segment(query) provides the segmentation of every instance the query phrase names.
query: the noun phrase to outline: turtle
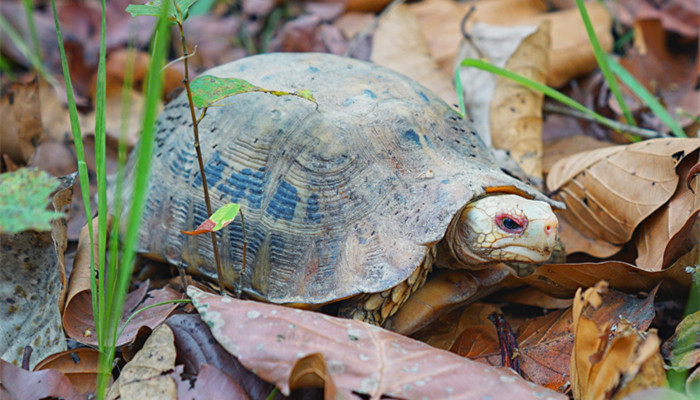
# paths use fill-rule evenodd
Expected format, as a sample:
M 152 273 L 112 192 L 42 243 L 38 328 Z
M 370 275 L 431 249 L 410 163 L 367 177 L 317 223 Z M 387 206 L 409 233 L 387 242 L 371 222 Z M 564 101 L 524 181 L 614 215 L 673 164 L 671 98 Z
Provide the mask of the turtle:
M 265 93 L 244 93 L 227 98 L 224 106 L 209 108 L 198 129 L 213 210 L 231 202 L 240 204 L 245 224 L 235 222 L 217 233 L 226 287 L 243 292 L 247 297 L 273 303 L 316 307 L 337 302 L 338 314 L 382 326 L 425 281 L 434 265 L 477 270 L 502 262 L 544 263 L 556 243 L 558 223 L 553 211 L 564 206 L 502 171 L 468 120 L 425 87 L 404 75 L 371 63 L 328 54 L 312 53 L 272 53 L 247 57 L 209 70 L 205 74 L 225 78 L 239 78 L 271 90 L 310 90 L 317 104 L 295 96 L 278 97 Z M 210 235 L 186 236 L 180 230 L 191 230 L 208 218 L 201 188 L 202 183 L 192 139 L 192 127 L 187 96 L 183 93 L 165 107 L 158 121 L 146 203 L 139 236 L 138 252 L 152 258 L 185 265 L 189 273 L 215 280 L 216 270 Z M 127 176 L 133 179 L 133 160 Z M 244 245 L 248 256 L 242 268 Z M 125 192 L 126 204 L 132 194 Z

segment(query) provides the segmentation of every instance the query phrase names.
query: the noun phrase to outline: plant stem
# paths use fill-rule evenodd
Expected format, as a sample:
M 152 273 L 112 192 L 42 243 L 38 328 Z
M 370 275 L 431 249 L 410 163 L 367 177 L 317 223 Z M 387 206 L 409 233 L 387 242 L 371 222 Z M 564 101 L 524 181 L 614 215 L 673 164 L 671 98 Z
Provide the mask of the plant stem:
M 190 108 L 191 119 L 193 124 L 194 146 L 196 151 L 202 183 L 204 197 L 208 216 L 212 215 L 211 203 L 205 175 L 205 171 L 199 137 L 198 126 L 198 121 L 195 113 L 195 109 L 192 97 L 189 78 L 188 67 L 188 53 L 185 40 L 183 25 L 181 21 L 182 17 L 180 13 L 180 17 L 177 23 L 180 34 L 183 53 L 184 69 L 184 83 Z M 223 276 L 223 271 L 218 250 L 215 232 L 211 232 L 211 237 L 214 256 L 216 264 L 218 282 L 221 295 L 225 295 Z
M 668 137 L 665 135 L 660 132 L 629 125 L 610 119 L 608 121 L 608 126 L 623 132 L 634 134 L 646 138 L 651 138 Z M 546 111 L 559 114 L 571 116 L 593 122 L 600 123 L 594 117 L 569 107 L 545 102 L 542 108 Z

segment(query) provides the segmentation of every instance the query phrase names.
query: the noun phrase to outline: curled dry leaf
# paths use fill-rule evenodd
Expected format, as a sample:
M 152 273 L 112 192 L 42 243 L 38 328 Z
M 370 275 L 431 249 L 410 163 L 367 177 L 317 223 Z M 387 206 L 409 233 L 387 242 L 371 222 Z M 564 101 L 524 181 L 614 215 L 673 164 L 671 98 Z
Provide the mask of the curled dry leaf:
M 579 287 L 590 287 L 600 280 L 608 281 L 610 286 L 625 293 L 635 294 L 639 292 L 649 292 L 660 282 L 659 294 L 664 297 L 676 298 L 682 293 L 688 293 L 692 283 L 692 273 L 687 271 L 685 265 L 675 265 L 662 271 L 653 272 L 642 270 L 630 264 L 618 261 L 608 261 L 597 263 L 547 264 L 538 267 L 531 275 L 522 278 L 511 276 L 507 278 L 506 284 L 511 285 L 527 284 L 553 296 L 567 298 L 572 297 Z
M 0 399 L 41 399 L 56 398 L 68 400 L 80 400 L 84 399 L 64 374 L 56 370 L 51 369 L 47 370 L 30 372 L 14 365 L 0 358 Z
M 202 364 L 196 379 L 193 383 L 186 379 L 183 380 L 177 372 L 181 367 L 176 369 L 174 378 L 177 385 L 177 400 L 183 400 L 214 399 L 225 399 L 248 400 L 252 399 L 231 376 L 225 373 L 219 369 L 209 364 Z M 266 398 L 263 394 L 259 399 Z
M 98 359 L 99 353 L 96 349 L 85 347 L 53 354 L 39 362 L 34 369 L 35 371 L 46 370 L 57 370 L 63 373 L 73 385 L 78 392 L 84 395 L 95 392 L 98 369 Z
M 172 330 L 164 324 L 155 329 L 142 348 L 131 361 L 124 366 L 119 377 L 110 388 L 106 398 L 112 400 L 120 398 L 125 400 L 134 399 L 177 399 L 177 390 L 175 382 L 168 374 L 175 366 L 176 354 Z
M 700 139 L 669 139 L 650 140 L 625 146 L 616 146 L 584 152 L 559 161 L 552 168 L 547 178 L 547 187 L 555 193 L 553 197 L 566 203 L 567 209 L 560 213 L 560 219 L 564 219 L 576 229 L 562 230 L 560 235 L 569 253 L 584 250 L 595 257 L 607 257 L 615 253 L 607 243 L 620 247 L 631 239 L 634 229 L 645 219 L 669 200 L 676 189 L 679 179 L 675 169 L 681 161 L 700 146 Z M 577 248 L 575 236 L 581 236 L 600 244 L 585 249 Z
M 542 112 L 543 94 L 529 89 L 518 83 L 506 78 L 497 76 L 493 96 L 490 106 L 490 125 L 491 137 L 494 147 L 507 150 L 522 169 L 535 183 L 538 187 L 542 188 Z M 548 53 L 550 45 L 550 21 L 545 21 L 537 27 L 536 31 L 524 39 L 505 64 L 505 68 L 538 82 L 545 83 L 548 67 Z
M 448 352 L 432 348 L 425 344 L 362 322 L 331 317 L 318 313 L 293 309 L 250 301 L 244 301 L 205 293 L 190 286 L 188 292 L 200 314 L 210 327 L 215 338 L 244 365 L 266 380 L 275 382 L 282 393 L 288 395 L 296 383 L 308 382 L 319 383 L 323 378 L 331 379 L 339 396 L 351 397 L 356 392 L 377 400 L 383 395 L 401 398 L 447 398 L 458 394 L 465 399 L 479 399 L 486 395 L 496 398 L 564 398 L 564 396 L 527 382 L 510 372 L 483 366 Z M 306 378 L 292 382 L 292 378 L 300 377 L 302 372 L 309 372 Z
M 676 328 L 676 331 L 670 339 L 664 343 L 662 350 L 665 358 L 669 360 L 673 368 L 680 371 L 693 369 L 700 364 L 700 310 L 694 313 L 686 316 Z
M 544 175 L 548 174 L 552 166 L 559 160 L 584 151 L 594 150 L 600 148 L 613 146 L 613 143 L 598 140 L 592 137 L 581 134 L 569 136 L 544 143 L 544 151 L 542 159 L 542 166 Z M 547 121 L 550 121 L 548 116 Z
M 573 395 L 577 399 L 596 399 L 621 398 L 633 392 L 647 388 L 664 386 L 666 382 L 663 360 L 659 352 L 660 341 L 654 331 L 643 334 L 625 321 L 596 321 L 589 317 L 592 311 L 603 306 L 605 302 L 603 297 L 607 290 L 607 283 L 602 281 L 582 293 L 579 288 L 574 298 L 573 319 L 574 344 L 571 357 L 571 379 Z
M 97 345 L 90 286 L 90 277 L 91 269 L 88 230 L 86 225 L 81 231 L 80 238 L 69 285 L 68 294 L 63 314 L 63 326 L 68 336 L 82 343 L 90 345 Z M 183 296 L 177 291 L 167 286 L 157 290 L 148 291 L 148 280 L 136 290 L 129 293 L 126 298 L 120 322 L 120 327 L 133 312 L 150 305 L 165 301 L 179 299 Z M 153 328 L 161 324 L 176 307 L 176 304 L 166 304 L 145 310 L 134 317 L 124 329 L 122 335 L 118 338 L 116 345 L 121 346 L 130 342 L 137 336 L 138 330 L 141 326 L 147 326 Z M 94 234 L 97 235 L 97 218 L 92 220 Z
M 680 180 L 675 192 L 669 201 L 656 211 L 640 225 L 634 240 L 638 255 L 635 263 L 641 268 L 651 271 L 661 270 L 671 264 L 678 256 L 683 244 L 695 222 L 700 211 L 700 179 L 692 179 L 690 171 L 698 165 L 698 152 L 694 152 L 683 161 L 678 168 L 678 173 Z

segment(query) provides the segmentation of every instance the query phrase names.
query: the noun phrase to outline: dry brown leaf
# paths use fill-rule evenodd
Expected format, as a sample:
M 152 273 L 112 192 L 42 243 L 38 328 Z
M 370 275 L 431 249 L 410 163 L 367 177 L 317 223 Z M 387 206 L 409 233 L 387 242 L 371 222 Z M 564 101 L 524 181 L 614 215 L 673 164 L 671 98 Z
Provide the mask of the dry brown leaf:
M 639 224 L 667 201 L 675 191 L 678 181 L 676 168 L 681 161 L 700 146 L 700 139 L 669 139 L 650 140 L 625 146 L 616 146 L 580 153 L 557 162 L 552 168 L 547 178 L 547 187 L 555 193 L 554 198 L 566 202 L 567 208 L 558 215 L 574 227 L 570 232 L 579 233 L 595 241 L 603 241 L 619 247 L 630 240 L 635 229 Z M 602 247 L 587 250 L 592 256 L 605 257 L 612 255 Z M 564 231 L 560 234 L 568 252 L 572 251 Z
M 30 372 L 14 365 L 0 358 L 0 399 L 45 399 L 56 398 L 68 400 L 81 400 L 86 399 L 73 386 L 66 376 L 57 370 L 47 370 Z
M 607 290 L 607 283 L 602 281 L 582 293 L 579 288 L 574 298 L 573 315 L 574 346 L 571 357 L 571 381 L 574 398 L 583 400 L 594 399 L 622 398 L 629 393 L 646 388 L 662 386 L 666 383 L 663 362 L 659 353 L 660 341 L 654 331 L 642 335 L 636 328 L 624 321 L 595 321 L 589 316 L 592 311 L 604 305 L 604 296 Z
M 507 150 L 512 158 L 516 161 L 527 175 L 532 178 L 537 186 L 542 187 L 542 112 L 543 94 L 529 89 L 509 79 L 497 76 L 489 113 L 491 137 L 494 147 Z M 548 67 L 548 53 L 550 45 L 550 23 L 546 21 L 541 24 L 535 32 L 524 39 L 506 63 L 505 68 L 538 82 L 545 83 Z
M 490 368 L 397 334 L 362 322 L 331 317 L 323 314 L 250 301 L 244 301 L 205 293 L 190 286 L 188 292 L 200 314 L 210 327 L 215 338 L 247 367 L 264 379 L 275 383 L 283 394 L 288 395 L 291 389 L 290 380 L 294 366 L 300 360 L 316 354 L 322 356 L 327 369 L 325 373 L 332 378 L 339 395 L 350 397 L 355 393 L 365 394 L 375 400 L 384 395 L 401 398 L 447 398 L 458 395 L 465 399 L 480 399 L 487 395 L 497 398 L 540 398 L 544 395 L 556 399 L 565 397 L 525 381 L 511 372 Z
M 68 336 L 82 343 L 90 345 L 97 345 L 97 339 L 93 314 L 90 284 L 90 247 L 89 232 L 86 225 L 81 232 L 70 281 L 68 287 L 68 293 L 63 314 L 63 326 Z M 169 300 L 180 299 L 182 294 L 167 286 L 161 289 L 148 291 L 149 282 L 145 281 L 138 289 L 127 294 L 120 322 L 120 327 L 133 312 L 150 305 Z M 122 334 L 117 340 L 116 345 L 121 346 L 130 342 L 136 337 L 138 330 L 141 326 L 147 326 L 153 328 L 161 324 L 176 307 L 176 304 L 165 304 L 144 311 L 135 316 L 124 329 Z M 97 218 L 92 220 L 94 235 L 97 235 Z M 93 250 L 97 255 L 97 248 Z
M 119 377 L 110 388 L 106 398 L 112 400 L 120 398 L 125 400 L 138 399 L 177 399 L 177 388 L 174 380 L 167 373 L 174 369 L 176 354 L 172 330 L 164 324 L 155 329 L 142 348 L 130 362 L 125 365 Z
M 697 26 L 700 26 L 700 4 L 695 0 L 668 0 L 661 2 L 657 2 L 653 0 L 623 0 L 607 3 L 611 8 L 616 16 L 626 25 L 631 26 L 635 20 L 644 19 L 660 19 L 664 28 L 670 31 L 677 32 L 684 36 L 697 38 L 700 33 Z
M 74 386 L 78 392 L 84 395 L 95 392 L 98 369 L 98 362 L 99 352 L 93 348 L 77 348 L 79 349 L 69 350 L 53 354 L 40 361 L 34 368 L 35 371 L 52 369 L 62 372 Z
M 696 220 L 697 215 L 700 210 L 700 179 L 694 178 L 688 183 L 690 169 L 698 162 L 698 155 L 696 151 L 684 160 L 678 168 L 678 173 L 680 180 L 675 192 L 670 200 L 641 224 L 635 236 L 635 244 L 638 255 L 634 263 L 643 269 L 651 271 L 661 270 L 671 264 L 678 256 L 682 245 Z
M 559 160 L 581 152 L 607 147 L 613 146 L 613 143 L 598 140 L 590 136 L 582 135 L 574 135 L 544 143 L 544 151 L 542 159 L 542 166 L 544 175 L 548 174 L 552 166 Z
M 475 271 L 451 269 L 439 269 L 433 272 L 427 282 L 407 299 L 392 318 L 387 321 L 386 327 L 400 334 L 409 335 L 442 316 L 448 313 L 457 307 L 466 305 L 499 289 L 501 281 L 512 273 L 512 269 L 504 264 L 498 264 L 489 268 Z
M 686 270 L 686 265 L 674 265 L 662 271 L 651 272 L 639 269 L 633 265 L 618 261 L 595 263 L 546 264 L 539 267 L 529 276 L 522 278 L 511 276 L 506 279 L 505 285 L 521 285 L 525 283 L 553 296 L 567 298 L 572 297 L 579 287 L 590 287 L 600 280 L 605 280 L 610 283 L 611 287 L 626 293 L 635 294 L 639 292 L 650 292 L 660 281 L 662 284 L 658 293 L 665 298 L 668 297 L 677 298 L 680 293 L 689 293 L 692 281 L 692 274 Z
M 345 8 L 346 12 L 355 12 L 359 11 L 364 12 L 371 12 L 375 13 L 380 11 L 389 4 L 392 0 L 347 0 L 345 4 Z
M 565 299 L 554 297 L 535 288 L 531 287 L 526 287 L 516 291 L 505 294 L 499 297 L 500 300 L 507 302 L 553 310 L 554 309 L 562 309 L 570 307 L 572 304 L 572 299 Z
M 476 5 L 475 12 L 468 22 L 468 28 L 477 21 L 506 26 L 525 25 L 538 25 L 544 20 L 551 20 L 551 46 L 549 54 L 549 70 L 547 81 L 549 85 L 559 87 L 573 78 L 595 69 L 597 65 L 586 31 L 577 9 L 571 9 L 548 13 L 546 4 L 540 1 L 504 0 L 483 1 L 471 3 L 461 3 L 448 0 L 429 0 L 411 4 L 412 8 L 418 18 L 421 29 L 428 42 L 431 53 L 446 74 L 451 76 L 455 62 L 461 61 L 455 59 L 462 37 L 460 26 L 463 18 L 472 5 Z M 612 47 L 613 39 L 611 33 L 611 18 L 604 5 L 597 2 L 587 2 L 586 6 L 596 33 L 604 49 L 609 51 Z
M 430 89 L 448 104 L 457 104 L 457 97 L 449 75 L 445 75 L 429 53 L 426 41 L 422 35 L 416 17 L 408 6 L 404 5 L 395 6 L 379 20 L 379 24 L 373 36 L 370 60 L 375 63 L 392 69 L 410 77 Z
M 175 371 L 171 374 L 177 385 L 177 400 L 223 399 L 250 400 L 251 398 L 230 375 L 211 365 L 207 364 L 202 364 L 199 373 L 194 382 L 182 378 L 181 373 L 182 366 L 178 365 Z M 268 393 L 259 398 L 265 398 Z
M 2 90 L 0 100 L 0 113 L 2 120 L 0 127 L 0 171 L 3 165 L 2 156 L 7 154 L 11 160 L 25 166 L 33 154 L 43 134 L 43 127 L 41 121 L 40 96 L 38 79 L 36 78 L 31 82 L 27 84 L 7 82 L 3 78 Z

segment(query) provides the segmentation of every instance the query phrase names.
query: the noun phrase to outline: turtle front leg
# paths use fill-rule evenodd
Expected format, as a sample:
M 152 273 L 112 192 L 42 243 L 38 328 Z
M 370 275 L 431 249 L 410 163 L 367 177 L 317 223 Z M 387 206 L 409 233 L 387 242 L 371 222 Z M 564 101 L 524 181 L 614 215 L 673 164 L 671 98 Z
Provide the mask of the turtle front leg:
M 375 325 L 384 326 L 387 319 L 394 315 L 410 296 L 420 288 L 425 283 L 427 276 L 432 269 L 435 258 L 435 248 L 431 248 L 427 253 L 423 261 L 406 280 L 391 288 L 381 292 L 365 294 L 343 301 L 337 314 L 341 317 L 363 321 Z

